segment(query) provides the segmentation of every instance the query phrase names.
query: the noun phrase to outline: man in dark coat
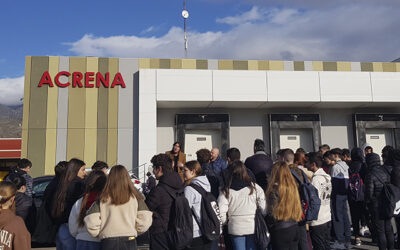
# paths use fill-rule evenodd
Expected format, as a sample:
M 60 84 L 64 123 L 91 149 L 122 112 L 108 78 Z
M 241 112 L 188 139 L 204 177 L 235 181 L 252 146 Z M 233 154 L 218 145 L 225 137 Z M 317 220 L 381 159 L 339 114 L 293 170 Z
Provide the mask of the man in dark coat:
M 245 162 L 245 166 L 252 171 L 252 172 L 255 176 L 256 180 L 256 183 L 264 189 L 264 191 L 267 189 L 268 185 L 267 181 L 272 171 L 273 165 L 272 159 L 270 157 L 265 151 L 265 143 L 260 139 L 256 139 L 254 143 L 254 153 L 256 153 L 252 156 L 247 158 Z
M 391 224 L 391 218 L 386 218 L 381 213 L 383 207 L 387 206 L 387 204 L 382 204 L 381 196 L 384 185 L 383 183 L 387 183 L 390 182 L 390 179 L 392 168 L 391 166 L 385 164 L 381 166 L 380 163 L 380 157 L 375 153 L 370 153 L 366 155 L 366 163 L 369 170 L 366 177 L 365 184 L 365 199 L 368 205 L 369 210 L 372 216 L 373 223 L 377 234 L 378 242 L 379 249 L 394 249 L 394 239 L 393 230 Z
M 172 161 L 168 155 L 164 154 L 157 154 L 151 160 L 153 167 L 153 173 L 159 181 L 158 185 L 150 191 L 145 201 L 148 207 L 153 213 L 153 220 L 152 225 L 149 230 L 150 236 L 150 249 L 173 249 L 173 248 L 168 241 L 167 234 L 169 222 L 171 219 L 171 208 L 173 201 L 173 199 L 168 192 L 176 192 L 179 190 L 183 190 L 183 183 L 178 173 L 172 170 Z
M 227 168 L 227 166 L 226 161 L 225 161 L 220 157 L 219 153 L 219 149 L 217 148 L 213 148 L 211 151 L 211 158 L 210 165 L 213 170 L 214 168 L 215 173 L 218 175 L 220 175 L 223 170 Z

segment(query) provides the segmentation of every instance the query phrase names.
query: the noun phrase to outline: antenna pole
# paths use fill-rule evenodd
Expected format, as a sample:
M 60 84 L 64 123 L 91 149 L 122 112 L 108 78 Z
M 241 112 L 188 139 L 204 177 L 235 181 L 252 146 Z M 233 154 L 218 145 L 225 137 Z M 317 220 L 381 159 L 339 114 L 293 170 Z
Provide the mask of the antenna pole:
M 188 19 L 184 17 L 184 46 L 185 58 L 187 58 L 188 50 L 188 45 L 187 34 L 187 30 L 186 19 Z M 186 10 L 186 0 L 184 0 L 184 10 Z

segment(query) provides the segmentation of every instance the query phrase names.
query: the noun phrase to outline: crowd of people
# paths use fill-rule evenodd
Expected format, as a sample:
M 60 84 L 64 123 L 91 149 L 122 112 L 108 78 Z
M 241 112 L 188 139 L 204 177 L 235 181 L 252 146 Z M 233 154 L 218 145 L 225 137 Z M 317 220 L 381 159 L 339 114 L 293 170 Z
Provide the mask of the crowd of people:
M 303 149 L 282 149 L 277 152 L 275 161 L 266 153 L 264 141 L 256 139 L 254 143 L 254 154 L 243 161 L 238 148 L 229 148 L 226 153 L 227 161 L 221 158 L 219 148 L 197 150 L 197 160 L 187 161 L 179 142 L 175 142 L 171 150 L 154 156 L 151 160 L 153 171 L 147 174 L 148 179 L 141 194 L 134 186 L 127 170 L 122 164 L 110 167 L 104 162 L 96 161 L 88 175 L 85 163 L 78 159 L 60 162 L 55 167 L 55 177 L 46 188 L 42 205 L 37 211 L 32 201 L 32 179 L 28 174 L 32 164 L 28 159 L 21 159 L 17 167 L 12 169 L 0 184 L 0 226 L 1 230 L 0 249 L 31 249 L 31 239 L 37 242 L 48 243 L 56 242 L 57 249 L 137 249 L 137 236 L 146 233 L 149 237 L 149 247 L 154 250 L 165 249 L 267 249 L 278 250 L 345 249 L 363 244 L 360 238 L 367 232 L 380 249 L 394 249 L 400 241 L 400 233 L 396 242 L 391 221 L 396 221 L 396 227 L 400 230 L 400 218 L 389 209 L 393 205 L 387 197 L 388 190 L 400 190 L 400 150 L 387 146 L 381 151 L 381 158 L 371 147 L 347 149 L 331 148 L 327 145 L 321 145 L 318 152 L 307 152 Z

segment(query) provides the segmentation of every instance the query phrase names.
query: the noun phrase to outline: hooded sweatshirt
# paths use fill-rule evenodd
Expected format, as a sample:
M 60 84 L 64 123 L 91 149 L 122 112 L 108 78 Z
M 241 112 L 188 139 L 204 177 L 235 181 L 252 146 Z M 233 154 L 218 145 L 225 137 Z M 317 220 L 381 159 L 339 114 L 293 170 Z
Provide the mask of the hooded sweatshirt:
M 22 250 L 31 249 L 31 239 L 30 234 L 27 229 L 24 222 L 21 217 L 17 216 L 9 209 L 0 210 L 0 249 L 7 250 Z
M 148 207 L 153 213 L 153 222 L 149 230 L 151 235 L 152 234 L 160 233 L 168 231 L 168 226 L 170 218 L 171 207 L 174 199 L 170 196 L 166 190 L 167 189 L 172 192 L 176 192 L 179 190 L 183 191 L 183 184 L 179 174 L 175 172 L 170 173 L 166 173 L 160 177 L 158 185 L 154 188 L 150 192 L 145 201 Z
M 251 190 L 249 184 L 244 182 L 239 179 L 234 177 L 229 191 L 229 196 L 227 199 L 223 191 L 219 196 L 218 201 L 221 216 L 222 224 L 228 224 L 228 233 L 236 236 L 249 235 L 254 234 L 255 230 L 255 213 L 258 205 L 261 209 L 263 215 L 266 215 L 266 203 L 264 191 L 258 184 L 255 184 L 255 189 L 251 195 L 250 194 Z
M 349 168 L 346 162 L 339 160 L 334 166 L 333 165 L 331 177 L 332 175 L 332 194 L 335 195 L 347 195 L 348 186 L 349 184 Z
M 318 219 L 311 222 L 311 226 L 316 226 L 324 224 L 330 221 L 331 221 L 331 205 L 330 207 L 331 199 L 331 194 L 332 190 L 331 177 L 322 169 L 324 168 L 319 168 L 314 174 L 311 181 L 312 185 L 317 188 L 319 197 L 321 201 L 321 204 L 320 209 L 318 215 Z
M 359 173 L 362 180 L 365 180 L 367 169 L 365 161 L 364 153 L 362 149 L 360 148 L 353 148 L 351 152 L 351 162 L 349 166 L 349 175 L 356 173 Z
M 201 222 L 201 206 L 202 198 L 201 194 L 196 191 L 195 189 L 190 186 L 186 186 L 188 187 L 185 187 L 184 192 L 185 196 L 188 201 L 189 205 L 192 210 L 194 214 L 193 218 L 193 238 L 196 238 L 202 236 L 199 226 L 197 222 Z M 211 187 L 207 177 L 205 176 L 199 176 L 192 179 L 191 184 L 197 185 L 200 186 L 208 192 L 211 192 Z M 197 219 L 197 221 L 194 217 L 195 215 Z
M 68 227 L 69 225 L 69 230 L 72 236 L 78 240 L 90 241 L 95 242 L 99 242 L 100 240 L 99 238 L 95 238 L 90 235 L 85 226 L 81 227 L 79 226 L 78 221 L 82 200 L 84 198 L 80 198 L 73 206 L 71 212 L 69 216 Z

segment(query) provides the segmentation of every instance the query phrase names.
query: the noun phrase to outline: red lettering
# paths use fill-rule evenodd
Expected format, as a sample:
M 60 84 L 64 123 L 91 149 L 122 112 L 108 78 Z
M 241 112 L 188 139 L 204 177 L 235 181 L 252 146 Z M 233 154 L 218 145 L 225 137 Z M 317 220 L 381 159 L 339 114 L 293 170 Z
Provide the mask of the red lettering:
M 73 72 L 72 79 L 73 77 L 73 81 L 72 86 L 74 88 L 78 86 L 80 88 L 84 87 L 83 86 L 81 81 L 83 77 L 83 74 L 80 72 Z
M 91 84 L 90 81 L 94 81 L 94 77 L 93 77 L 95 73 L 93 72 L 86 72 L 85 75 L 85 88 L 93 88 L 94 86 L 94 84 Z
M 43 74 L 41 79 L 38 85 L 38 87 L 42 87 L 43 84 L 48 84 L 50 88 L 51 87 L 54 87 L 54 85 L 51 79 L 50 75 L 48 71 L 45 71 Z
M 105 73 L 105 79 L 103 76 L 100 72 L 97 72 L 96 75 L 96 88 L 99 88 L 100 86 L 100 82 L 102 83 L 105 88 L 109 88 L 109 72 Z
M 62 88 L 67 87 L 71 84 L 70 83 L 69 81 L 66 83 L 61 83 L 59 79 L 63 74 L 64 76 L 69 77 L 70 75 L 70 73 L 66 71 L 62 71 L 58 73 L 55 78 L 55 82 L 57 86 Z
M 118 74 L 117 72 L 112 83 L 111 88 L 113 88 L 117 85 L 119 85 L 123 88 L 127 87 L 126 86 L 122 77 L 121 73 L 118 72 Z

